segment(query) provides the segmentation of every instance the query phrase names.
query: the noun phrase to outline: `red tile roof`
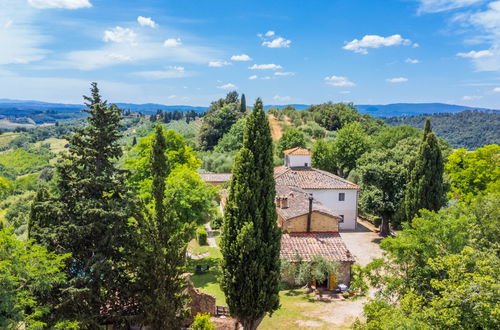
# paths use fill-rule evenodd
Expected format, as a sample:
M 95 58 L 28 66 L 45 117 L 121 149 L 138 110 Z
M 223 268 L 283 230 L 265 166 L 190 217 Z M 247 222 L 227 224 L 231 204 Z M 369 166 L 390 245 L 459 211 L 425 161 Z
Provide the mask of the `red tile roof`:
M 290 261 L 296 261 L 296 255 L 300 256 L 304 261 L 308 261 L 312 260 L 313 256 L 318 255 L 330 261 L 339 262 L 355 262 L 355 260 L 338 233 L 292 233 L 288 234 L 283 234 L 281 241 L 281 245 L 280 258 Z
M 291 155 L 312 155 L 311 151 L 310 150 L 298 147 L 296 147 L 294 148 L 288 149 L 283 151 L 284 154 Z
M 331 173 L 313 168 L 289 168 L 282 166 L 275 168 L 275 173 L 274 177 L 277 185 L 288 186 L 295 186 L 304 189 L 359 189 L 359 186 Z
M 301 189 L 296 187 L 292 187 L 282 186 L 276 185 L 276 197 L 286 197 L 288 200 L 287 204 L 288 206 L 287 208 L 283 208 L 277 207 L 277 211 L 284 221 L 309 213 L 309 194 Z M 318 212 L 324 214 L 333 218 L 340 219 L 339 215 L 324 205 L 316 199 L 314 199 L 312 208 L 313 212 Z

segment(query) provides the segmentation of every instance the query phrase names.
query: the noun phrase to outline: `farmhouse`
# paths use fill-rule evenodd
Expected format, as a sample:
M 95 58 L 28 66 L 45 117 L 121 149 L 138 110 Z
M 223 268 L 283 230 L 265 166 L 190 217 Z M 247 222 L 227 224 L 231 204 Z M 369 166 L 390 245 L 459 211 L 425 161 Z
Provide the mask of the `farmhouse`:
M 310 261 L 316 254 L 330 261 L 340 263 L 336 274 L 329 274 L 327 282 L 318 285 L 331 289 L 335 288 L 339 283 L 349 283 L 351 276 L 351 267 L 355 260 L 338 233 L 342 230 L 352 230 L 356 229 L 357 207 L 359 186 L 328 172 L 316 169 L 311 167 L 312 154 L 308 149 L 298 148 L 285 150 L 284 165 L 275 168 L 274 177 L 276 184 L 276 208 L 278 216 L 278 224 L 284 231 L 281 243 L 281 258 L 294 263 L 298 257 L 305 261 Z M 216 185 L 221 185 L 230 180 L 230 174 L 202 174 L 202 178 L 208 183 Z M 221 193 L 221 211 L 223 211 L 228 193 L 224 189 Z

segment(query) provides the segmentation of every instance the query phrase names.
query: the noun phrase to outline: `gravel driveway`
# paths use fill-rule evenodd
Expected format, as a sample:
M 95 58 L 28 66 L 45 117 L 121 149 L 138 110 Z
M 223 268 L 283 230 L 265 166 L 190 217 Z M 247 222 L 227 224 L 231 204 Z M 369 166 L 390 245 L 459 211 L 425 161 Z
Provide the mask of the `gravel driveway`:
M 379 258 L 383 257 L 382 250 L 379 245 L 381 238 L 379 235 L 371 230 L 361 222 L 358 221 L 356 231 L 339 232 L 341 236 L 348 248 L 354 256 L 357 263 L 364 267 L 375 258 Z

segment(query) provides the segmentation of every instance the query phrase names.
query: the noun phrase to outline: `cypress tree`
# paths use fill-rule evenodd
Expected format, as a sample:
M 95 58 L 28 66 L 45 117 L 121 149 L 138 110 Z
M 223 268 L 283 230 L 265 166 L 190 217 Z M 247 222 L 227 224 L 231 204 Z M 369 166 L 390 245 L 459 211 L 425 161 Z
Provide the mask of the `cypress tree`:
M 96 328 L 107 322 L 112 322 L 118 325 L 124 322 L 130 307 L 129 277 L 127 269 L 127 255 L 133 242 L 131 227 L 127 224 L 131 214 L 130 197 L 127 193 L 126 181 L 126 173 L 115 166 L 115 162 L 122 154 L 122 148 L 118 145 L 121 110 L 114 105 L 108 106 L 106 101 L 102 100 L 96 83 L 91 83 L 91 97 L 84 96 L 88 109 L 84 110 L 89 114 L 86 127 L 76 130 L 75 134 L 66 138 L 71 146 L 68 153 L 63 155 L 64 161 L 57 166 L 56 195 L 52 197 L 41 191 L 32 207 L 30 222 L 30 237 L 49 249 L 58 253 L 72 253 L 66 264 L 67 285 L 59 291 L 45 297 L 46 303 L 51 309 L 48 322 L 52 324 L 61 319 L 77 320 L 82 328 Z
M 446 202 L 446 188 L 443 179 L 443 175 L 444 169 L 442 153 L 435 135 L 431 129 L 430 119 L 427 119 L 425 123 L 423 138 L 420 144 L 418 153 L 412 163 L 409 180 L 405 194 L 404 207 L 404 211 L 407 221 L 411 221 L 421 208 L 433 211 L 438 211 Z
M 182 221 L 176 216 L 175 211 L 168 207 L 170 203 L 165 198 L 166 179 L 170 172 L 169 162 L 165 153 L 167 143 L 161 124 L 157 124 L 150 157 L 150 162 L 152 177 L 152 183 L 151 187 L 153 202 L 153 208 L 144 207 L 143 216 L 138 216 L 139 233 L 141 242 L 136 258 L 139 268 L 140 295 L 142 300 L 144 316 L 142 322 L 153 329 L 179 329 L 188 312 L 186 305 L 188 297 L 184 291 L 186 280 L 181 276 L 185 270 L 187 241 L 189 241 L 192 224 L 188 224 Z
M 247 109 L 246 104 L 246 99 L 245 94 L 243 94 L 241 95 L 240 108 L 240 112 L 244 114 L 244 112 L 245 114 Z
M 275 196 L 275 182 L 273 176 L 273 147 L 269 124 L 261 100 L 257 99 L 253 111 L 248 117 L 244 137 L 244 145 L 236 157 L 227 205 L 225 211 L 221 244 L 221 249 L 223 256 L 221 285 L 226 297 L 231 314 L 238 318 L 243 325 L 245 329 L 256 329 L 266 314 L 272 314 L 279 306 L 280 259 L 279 259 L 281 231 L 277 225 L 277 215 L 274 202 Z

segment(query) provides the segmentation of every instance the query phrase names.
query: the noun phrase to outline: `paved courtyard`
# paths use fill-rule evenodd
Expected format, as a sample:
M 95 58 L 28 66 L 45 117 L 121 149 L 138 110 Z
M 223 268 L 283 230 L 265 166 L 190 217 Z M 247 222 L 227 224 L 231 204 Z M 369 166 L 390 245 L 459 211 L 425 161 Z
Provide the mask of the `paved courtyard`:
M 378 234 L 372 231 L 374 229 L 370 225 L 363 221 L 358 221 L 356 231 L 339 232 L 341 236 L 348 248 L 355 257 L 357 263 L 364 267 L 375 258 L 379 258 L 383 257 L 382 250 L 379 245 L 381 238 Z

